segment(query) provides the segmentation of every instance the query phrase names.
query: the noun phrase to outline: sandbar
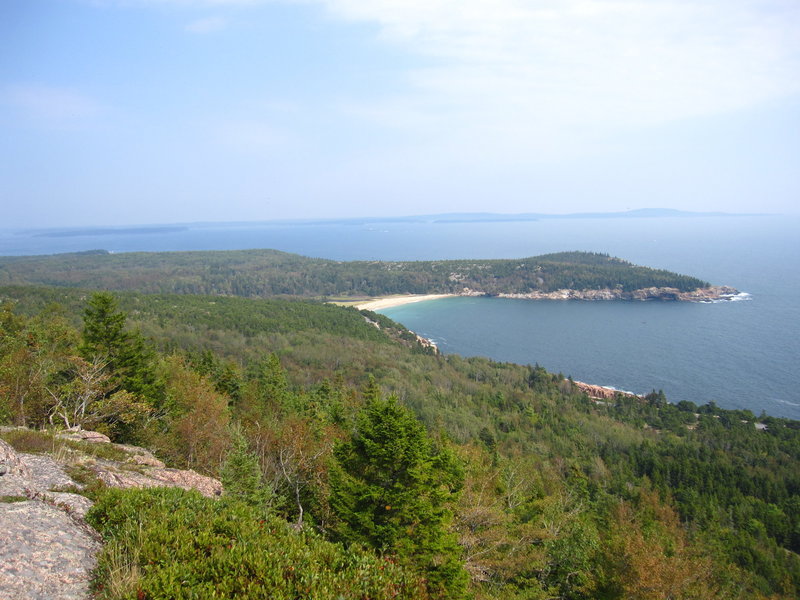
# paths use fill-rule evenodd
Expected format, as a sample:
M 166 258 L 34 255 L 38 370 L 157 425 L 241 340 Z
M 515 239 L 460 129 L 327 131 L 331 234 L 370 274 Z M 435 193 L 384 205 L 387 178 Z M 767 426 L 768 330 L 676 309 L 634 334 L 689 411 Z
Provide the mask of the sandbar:
M 449 297 L 454 297 L 456 294 L 426 294 L 424 295 L 408 295 L 394 296 L 370 299 L 354 305 L 356 309 L 374 311 L 406 304 L 424 301 L 433 300 Z

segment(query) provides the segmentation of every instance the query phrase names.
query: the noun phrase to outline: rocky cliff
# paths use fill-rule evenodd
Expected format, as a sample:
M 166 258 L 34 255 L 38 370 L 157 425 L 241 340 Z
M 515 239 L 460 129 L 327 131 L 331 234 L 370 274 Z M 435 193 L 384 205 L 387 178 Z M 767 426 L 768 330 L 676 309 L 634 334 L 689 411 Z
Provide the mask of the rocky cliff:
M 612 400 L 619 395 L 637 398 L 641 398 L 641 397 L 631 393 L 622 391 L 607 387 L 577 381 L 573 381 L 573 384 L 590 398 L 596 400 Z

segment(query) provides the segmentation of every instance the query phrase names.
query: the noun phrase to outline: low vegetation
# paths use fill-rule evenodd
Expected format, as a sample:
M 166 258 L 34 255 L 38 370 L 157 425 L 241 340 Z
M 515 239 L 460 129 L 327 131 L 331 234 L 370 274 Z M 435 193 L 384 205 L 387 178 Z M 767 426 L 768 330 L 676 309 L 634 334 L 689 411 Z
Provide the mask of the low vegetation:
M 168 464 L 223 478 L 227 492 L 215 501 L 177 490 L 91 491 L 98 501 L 89 518 L 106 539 L 95 590 L 104 598 L 263 597 L 268 584 L 270 597 L 545 599 L 796 598 L 800 591 L 800 422 L 686 402 L 672 405 L 657 391 L 643 399 L 621 396 L 604 403 L 593 402 L 566 378 L 537 367 L 426 353 L 403 329 L 381 316 L 378 329 L 357 311 L 308 302 L 193 296 L 95 293 L 61 288 L 3 287 L 0 314 L 0 422 L 28 427 L 82 425 L 107 433 L 115 441 L 146 445 Z M 20 448 L 52 448 L 53 437 L 15 433 Z
M 354 598 L 423 600 L 427 597 L 421 580 L 389 559 L 326 541 L 311 531 L 296 532 L 285 521 L 236 500 L 212 500 L 193 492 L 172 488 L 159 488 L 150 490 L 107 490 L 89 512 L 87 519 L 103 536 L 105 544 L 94 585 L 98 597 L 110 600 L 135 599 L 186 600 L 196 598 L 237 598 L 245 600 L 313 598 L 323 600 Z

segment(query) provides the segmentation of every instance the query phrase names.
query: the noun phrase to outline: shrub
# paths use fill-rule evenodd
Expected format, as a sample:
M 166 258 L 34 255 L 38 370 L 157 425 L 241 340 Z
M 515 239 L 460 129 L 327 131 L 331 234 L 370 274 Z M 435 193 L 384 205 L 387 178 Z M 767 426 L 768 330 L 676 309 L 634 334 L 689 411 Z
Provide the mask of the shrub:
M 100 531 L 106 542 L 98 563 L 94 586 L 99 598 L 164 599 L 213 598 L 259 599 L 268 598 L 275 600 L 302 598 L 329 599 L 368 598 L 372 600 L 426 597 L 422 583 L 399 566 L 364 552 L 345 551 L 342 546 L 325 541 L 311 532 L 296 532 L 285 521 L 272 517 L 260 518 L 257 510 L 235 499 L 212 500 L 193 492 L 172 488 L 107 490 L 87 515 L 87 520 Z
M 53 452 L 55 447 L 55 440 L 54 436 L 51 432 L 34 430 L 21 428 L 22 429 L 13 429 L 3 432 L 2 438 L 18 452 L 41 454 Z

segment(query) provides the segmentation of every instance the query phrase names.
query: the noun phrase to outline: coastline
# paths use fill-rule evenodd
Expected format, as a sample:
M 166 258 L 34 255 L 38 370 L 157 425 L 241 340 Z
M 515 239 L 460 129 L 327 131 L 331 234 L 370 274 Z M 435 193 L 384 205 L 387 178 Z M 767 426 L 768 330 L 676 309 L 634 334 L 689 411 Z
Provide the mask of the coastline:
M 625 293 L 619 289 L 589 289 L 585 290 L 563 289 L 548 292 L 534 291 L 526 293 L 513 293 L 503 292 L 492 294 L 486 292 L 465 288 L 459 293 L 429 294 L 403 294 L 348 300 L 339 299 L 330 302 L 342 306 L 351 306 L 359 310 L 375 311 L 417 302 L 453 297 L 473 297 L 477 296 L 533 300 L 618 300 L 635 301 L 651 300 L 695 302 L 703 303 L 749 299 L 749 294 L 741 292 L 729 286 L 712 286 L 688 292 L 681 292 L 674 288 L 644 288 Z
M 686 292 L 682 292 L 676 288 L 662 287 L 654 287 L 642 288 L 627 292 L 620 289 L 561 289 L 549 292 L 535 291 L 524 293 L 509 293 L 503 292 L 497 293 L 496 297 L 505 298 L 535 300 L 580 300 L 595 301 L 612 300 L 641 301 L 654 300 L 710 303 L 708 302 L 740 300 L 750 296 L 730 286 L 710 286 Z
M 422 295 L 409 295 L 378 297 L 352 304 L 356 309 L 374 311 L 407 304 L 456 296 L 456 294 L 426 294 Z

